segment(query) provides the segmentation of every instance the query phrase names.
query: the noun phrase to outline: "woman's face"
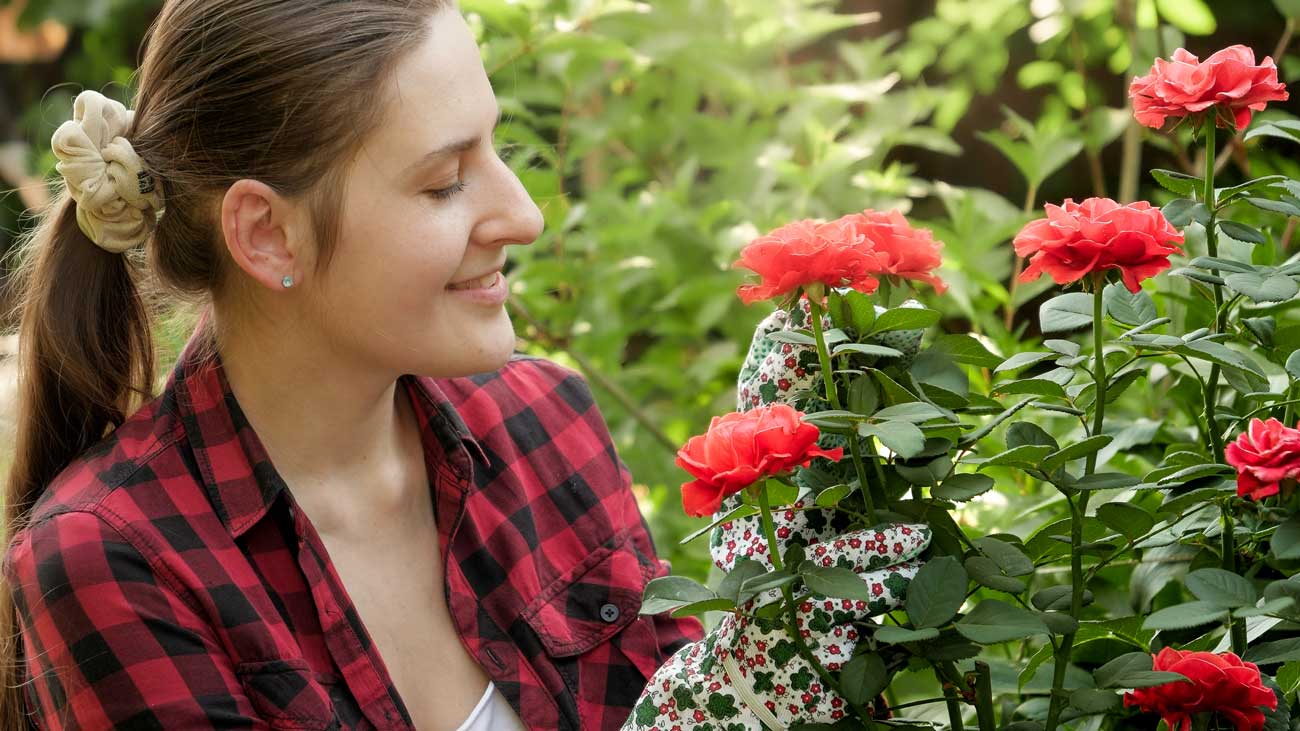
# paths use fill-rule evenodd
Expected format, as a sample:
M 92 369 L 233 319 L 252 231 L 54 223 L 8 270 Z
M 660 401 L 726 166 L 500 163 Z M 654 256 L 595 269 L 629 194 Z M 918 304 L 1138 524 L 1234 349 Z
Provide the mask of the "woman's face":
M 511 169 L 496 155 L 492 134 L 500 113 L 474 38 L 458 12 L 451 8 L 434 14 L 428 39 L 395 67 L 386 115 L 349 166 L 338 248 L 319 285 L 319 303 L 330 342 L 372 366 L 402 373 L 436 376 L 468 375 L 497 369 L 507 361 L 515 343 L 513 328 L 503 303 L 507 284 L 499 273 L 507 257 L 506 245 L 531 243 L 542 233 L 542 215 Z M 466 290 L 454 285 L 486 276 L 496 284 L 471 283 Z

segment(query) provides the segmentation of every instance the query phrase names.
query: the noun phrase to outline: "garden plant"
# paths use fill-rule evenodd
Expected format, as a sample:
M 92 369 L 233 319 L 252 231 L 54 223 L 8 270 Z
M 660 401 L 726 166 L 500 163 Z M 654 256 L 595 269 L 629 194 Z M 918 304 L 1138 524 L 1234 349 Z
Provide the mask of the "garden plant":
M 676 462 L 693 478 L 680 489 L 685 513 L 714 519 L 695 536 L 711 535 L 711 555 L 725 574 L 713 589 L 679 575 L 650 582 L 642 612 L 723 613 L 706 640 L 684 649 L 653 679 L 635 713 L 634 727 L 707 731 L 738 728 L 854 728 L 907 725 L 906 708 L 943 703 L 951 729 L 964 728 L 969 706 L 979 730 L 1048 728 L 1291 729 L 1291 698 L 1300 679 L 1300 493 L 1300 423 L 1294 429 L 1300 358 L 1274 316 L 1300 293 L 1300 263 L 1239 216 L 1244 211 L 1300 216 L 1300 180 L 1272 174 L 1224 188 L 1214 183 L 1220 139 L 1238 133 L 1300 141 L 1300 125 L 1284 121 L 1250 126 L 1254 113 L 1289 96 L 1271 59 L 1234 45 L 1201 60 L 1181 48 L 1132 81 L 1130 95 L 1136 121 L 1153 129 L 1190 129 L 1206 160 L 1202 176 L 1157 169 L 1150 174 L 1176 197 L 1162 207 L 1101 197 L 1051 204 L 1013 238 L 1022 283 L 1048 276 L 1060 291 L 1039 306 L 1040 346 L 997 356 L 971 334 L 929 333 L 941 314 L 902 297 L 917 284 L 942 297 L 941 244 L 896 212 L 863 211 L 829 221 L 796 220 L 752 241 L 735 264 L 759 275 L 737 292 L 745 303 L 775 300 L 778 310 L 758 328 L 738 389 L 738 407 L 682 446 Z M 972 535 L 954 519 L 966 502 L 1023 478 L 1050 485 L 1066 503 L 1069 518 L 1044 522 L 1026 535 Z M 1148 596 L 1125 614 L 1097 606 L 1089 585 L 1118 561 L 1137 561 L 1147 571 L 1182 556 L 1181 571 L 1164 573 L 1174 598 L 1155 609 Z M 1133 388 L 1158 391 L 1183 418 L 1153 426 L 1176 435 L 1164 449 L 1126 460 L 1119 453 L 1144 421 L 1107 409 Z M 932 673 L 932 697 L 893 706 L 884 693 L 902 671 Z M 1015 688 L 997 694 L 988 656 L 1008 642 L 1020 647 Z

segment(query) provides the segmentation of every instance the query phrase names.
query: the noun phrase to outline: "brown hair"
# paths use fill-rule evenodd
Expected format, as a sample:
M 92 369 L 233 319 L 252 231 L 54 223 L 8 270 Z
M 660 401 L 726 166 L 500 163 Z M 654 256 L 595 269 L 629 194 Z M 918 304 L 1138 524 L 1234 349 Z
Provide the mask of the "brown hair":
M 189 302 L 208 302 L 238 285 L 216 221 L 222 194 L 239 178 L 259 179 L 284 196 L 305 200 L 312 211 L 321 271 L 328 265 L 338 236 L 345 164 L 378 122 L 387 98 L 386 82 L 398 60 L 427 37 L 428 19 L 449 0 L 168 0 L 145 37 L 145 55 L 138 75 L 134 124 L 127 137 L 163 190 L 165 209 L 146 248 L 119 255 L 104 251 L 87 239 L 76 222 L 76 204 L 61 190 L 20 245 L 17 279 L 20 332 L 18 425 L 14 462 L 3 490 L 3 547 L 26 524 L 32 506 L 59 471 L 117 427 L 153 391 L 155 363 L 151 325 L 161 302 L 153 293 L 167 291 Z M 12 587 L 0 583 L 0 731 L 29 728 L 20 684 L 23 661 Z M 215 348 L 216 334 L 209 329 L 201 338 L 205 348 Z

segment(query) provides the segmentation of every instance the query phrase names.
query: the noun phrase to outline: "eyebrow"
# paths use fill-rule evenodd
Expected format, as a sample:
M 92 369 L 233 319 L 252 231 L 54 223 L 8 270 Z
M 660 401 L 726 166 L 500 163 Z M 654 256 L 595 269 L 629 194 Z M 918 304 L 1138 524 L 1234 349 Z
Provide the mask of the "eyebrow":
M 447 156 L 461 154 L 479 145 L 482 140 L 482 135 L 477 135 L 448 143 L 440 146 L 429 152 L 408 166 L 403 173 L 403 178 L 409 175 L 429 164 Z M 493 126 L 494 131 L 501 123 L 503 116 L 502 109 L 498 106 L 497 114 Z

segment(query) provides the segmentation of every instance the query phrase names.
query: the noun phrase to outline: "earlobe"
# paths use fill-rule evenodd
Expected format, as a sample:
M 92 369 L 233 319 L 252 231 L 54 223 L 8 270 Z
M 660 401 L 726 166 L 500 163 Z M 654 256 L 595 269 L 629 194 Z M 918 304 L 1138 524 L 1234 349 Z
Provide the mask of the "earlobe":
M 256 180 L 241 179 L 230 186 L 223 197 L 220 214 L 223 239 L 233 261 L 250 277 L 265 287 L 278 290 L 283 289 L 282 282 L 297 271 L 295 231 L 292 221 L 293 203 L 285 199 L 268 186 Z

